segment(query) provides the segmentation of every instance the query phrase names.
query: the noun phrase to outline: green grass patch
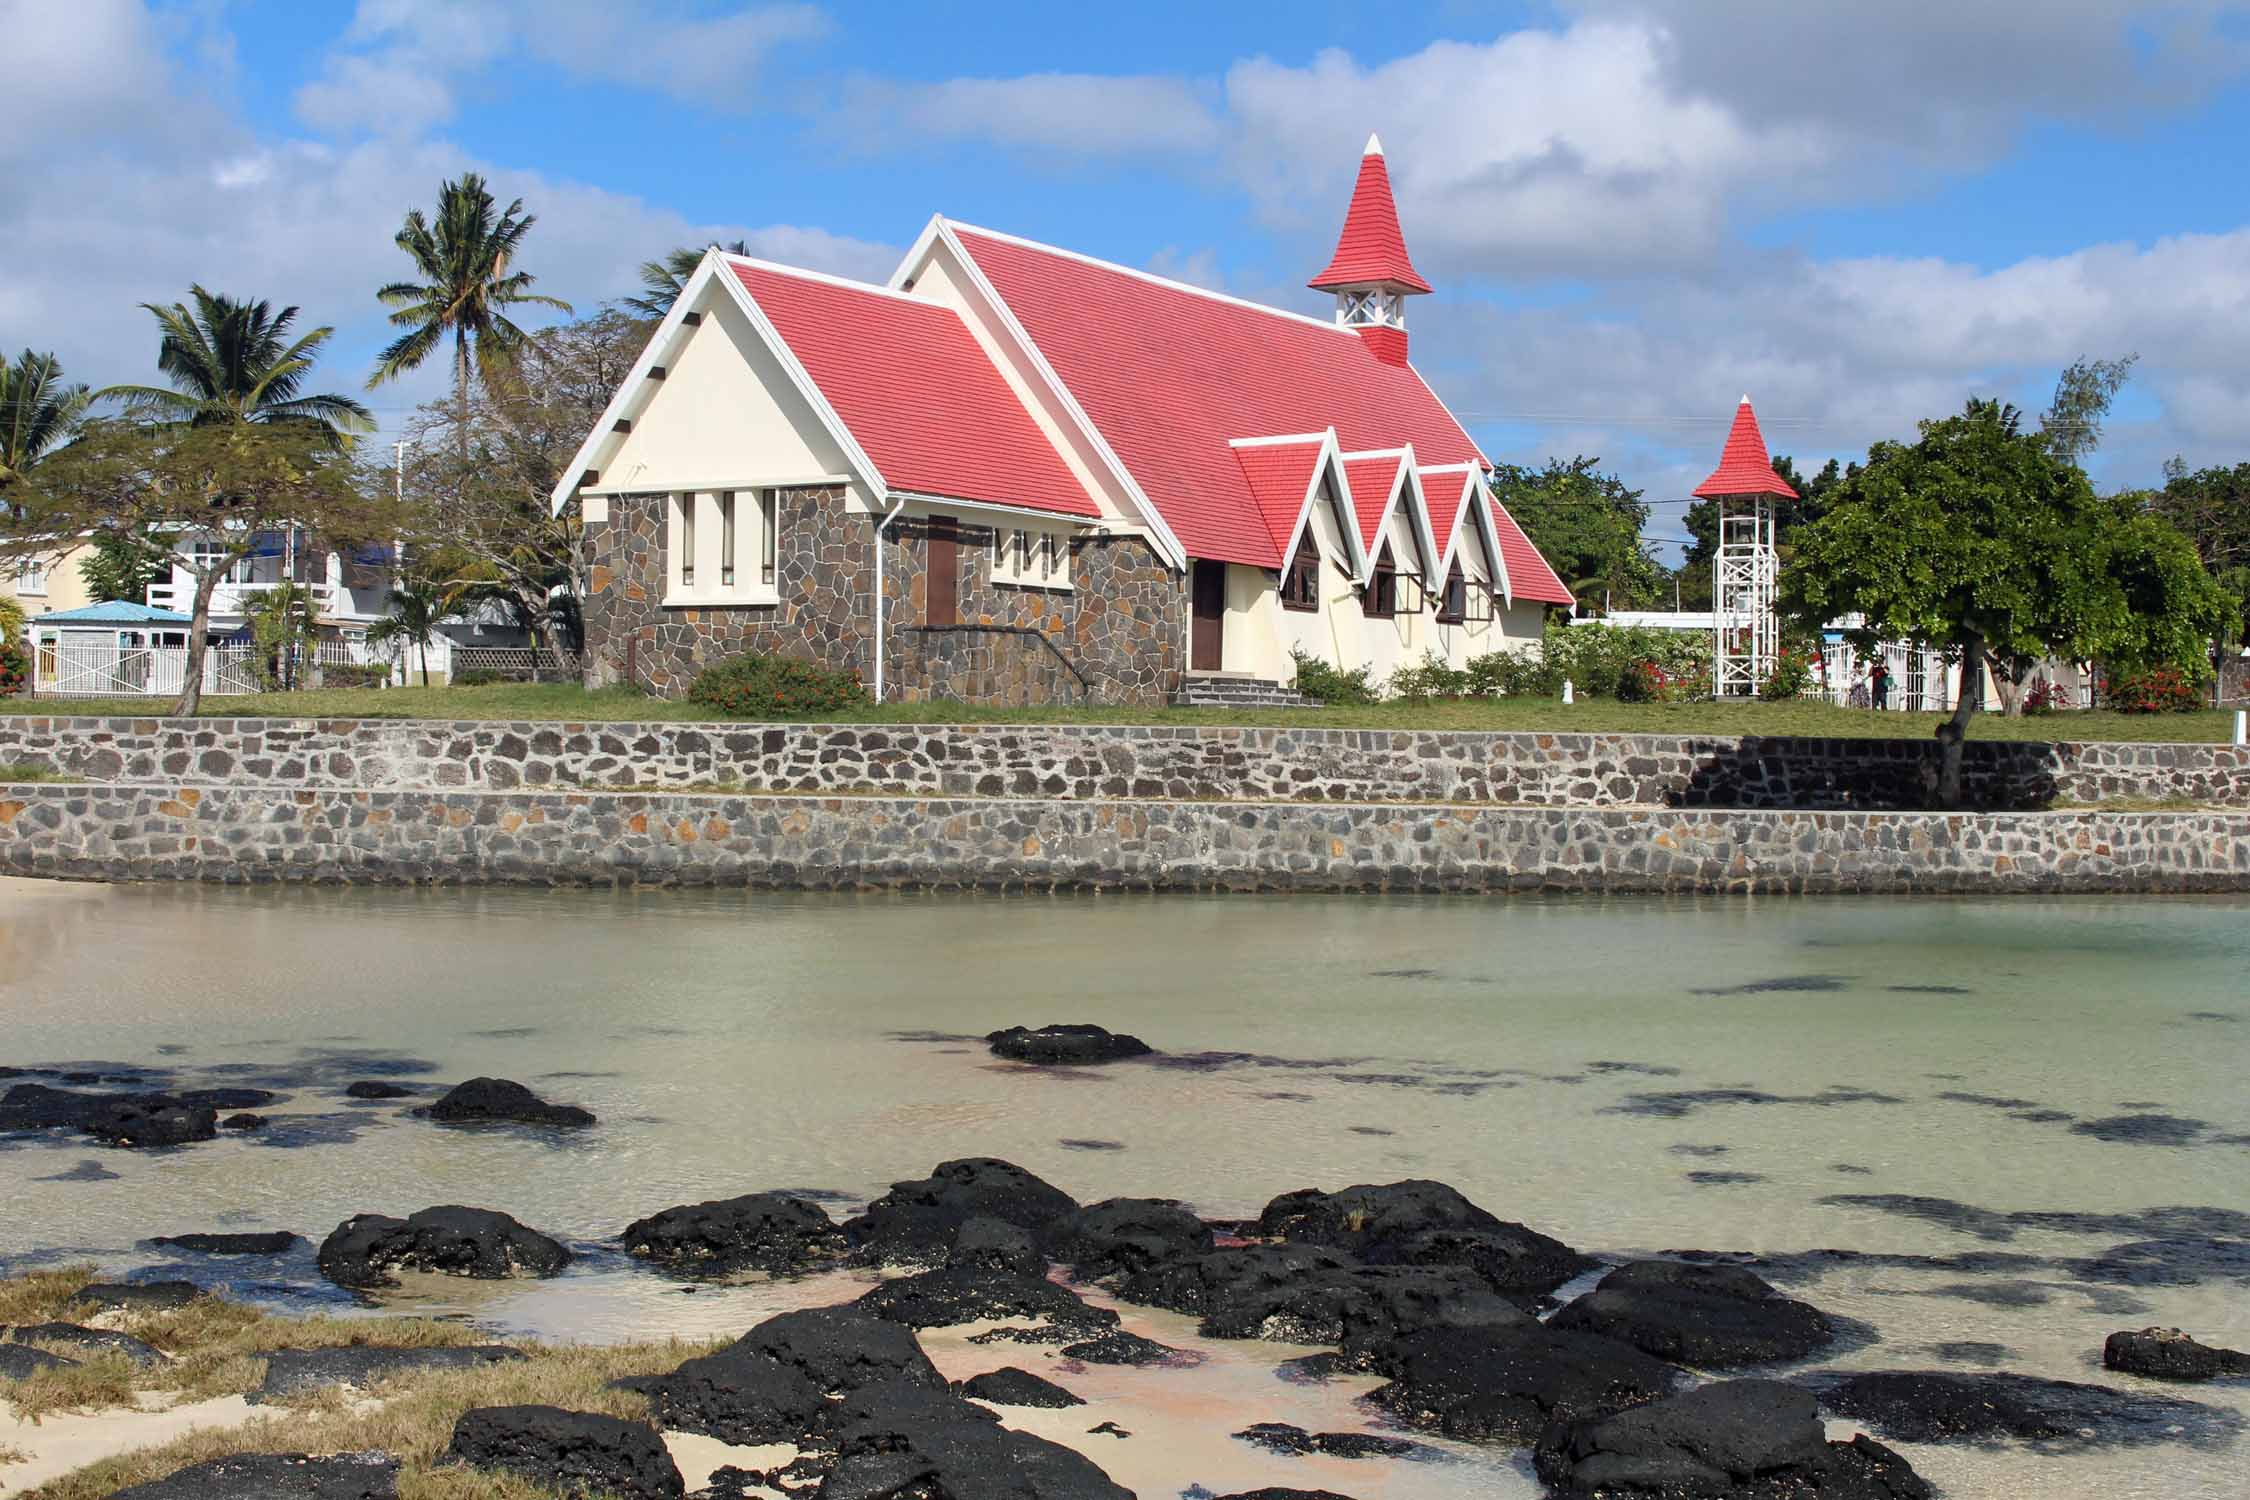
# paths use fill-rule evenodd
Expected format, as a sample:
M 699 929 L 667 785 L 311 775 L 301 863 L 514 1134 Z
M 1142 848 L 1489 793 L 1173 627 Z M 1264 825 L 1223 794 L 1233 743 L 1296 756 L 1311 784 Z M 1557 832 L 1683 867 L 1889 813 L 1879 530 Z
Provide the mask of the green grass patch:
M 2109 813 L 2153 813 L 2198 812 L 2220 810 L 2193 798 L 2183 796 L 2166 798 L 2124 797 L 2084 801 L 2058 799 L 2048 804 L 2047 811 L 2097 811 Z
M 808 718 L 800 722 L 927 724 L 1121 724 L 1171 726 L 1318 726 L 1357 729 L 1626 733 L 1725 736 L 1747 735 L 1927 740 L 1943 715 L 1843 708 L 1821 702 L 1668 704 L 1583 700 L 1568 707 L 1553 699 L 1512 697 L 1269 710 L 1108 707 L 1004 708 L 953 703 L 868 705 Z M 342 689 L 205 699 L 201 716 L 588 722 L 654 721 L 721 722 L 711 710 L 684 701 L 655 699 L 622 688 L 589 692 L 570 684 L 496 684 L 477 687 Z M 1977 740 L 2179 742 L 2222 743 L 2232 738 L 2232 711 L 2134 716 L 2093 709 L 2013 719 L 1982 712 L 1971 722 L 1970 737 Z M 146 700 L 30 700 L 0 699 L 0 713 L 47 715 L 92 714 L 152 716 L 164 705 Z
M 30 762 L 0 763 L 0 784 L 14 784 L 60 782 L 71 779 L 62 773 L 46 766 Z

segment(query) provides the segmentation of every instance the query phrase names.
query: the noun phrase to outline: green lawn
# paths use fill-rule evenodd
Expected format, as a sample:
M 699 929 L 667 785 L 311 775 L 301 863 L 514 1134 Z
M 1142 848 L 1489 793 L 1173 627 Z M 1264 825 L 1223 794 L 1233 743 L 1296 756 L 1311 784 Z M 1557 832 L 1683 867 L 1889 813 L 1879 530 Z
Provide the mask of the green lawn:
M 832 716 L 841 721 L 887 723 L 1115 723 L 1171 725 L 1314 725 L 1349 728 L 1623 732 L 1728 735 L 1750 734 L 1868 738 L 1928 738 L 1939 716 L 1846 709 L 1815 702 L 1657 705 L 1588 700 L 1567 707 L 1552 699 L 1513 698 L 1307 710 L 1093 708 L 1009 709 L 947 704 L 889 704 Z M 498 684 L 465 688 L 334 690 L 206 699 L 204 717 L 283 717 L 581 721 L 708 720 L 716 716 L 686 702 L 653 699 L 618 689 L 590 693 L 569 685 Z M 2232 737 L 2232 711 L 2141 717 L 2093 711 L 2012 720 L 1981 713 L 1972 721 L 1972 739 L 2224 742 Z M 118 714 L 153 717 L 163 705 L 147 700 L 67 700 L 0 698 L 0 712 L 20 714 Z

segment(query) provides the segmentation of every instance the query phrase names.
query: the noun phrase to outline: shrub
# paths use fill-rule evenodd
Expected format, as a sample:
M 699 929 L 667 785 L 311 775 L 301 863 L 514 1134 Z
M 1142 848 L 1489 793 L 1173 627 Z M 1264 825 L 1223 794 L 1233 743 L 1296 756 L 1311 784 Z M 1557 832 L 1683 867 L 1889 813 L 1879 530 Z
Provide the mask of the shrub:
M 2202 706 L 2202 695 L 2199 685 L 2177 666 L 2162 664 L 2146 668 L 2121 671 L 2111 676 L 2108 683 L 2108 705 L 2119 713 L 2148 714 L 2192 711 Z
M 1806 654 L 1784 648 L 1778 654 L 1765 682 L 1760 686 L 1759 697 L 1765 701 L 1789 701 L 1803 696 L 1813 687 L 1813 672 L 1810 659 Z
M 1453 667 L 1434 651 L 1427 651 L 1418 665 L 1397 669 L 1386 684 L 1390 695 L 1411 703 L 1424 703 L 1437 699 L 1456 699 L 1466 696 L 1471 688 L 1471 677 L 1467 671 Z
M 20 606 L 13 599 L 0 599 L 0 697 L 8 697 L 27 691 L 30 685 L 31 667 L 28 621 Z
M 857 671 L 834 671 L 810 662 L 791 658 L 745 654 L 713 665 L 699 674 L 689 688 L 689 700 L 729 717 L 746 718 L 766 715 L 809 716 L 857 706 L 867 702 Z
M 363 664 L 344 663 L 322 665 L 321 670 L 321 681 L 326 688 L 379 688 L 387 685 L 390 671 L 389 665 L 385 663 Z
M 512 680 L 507 673 L 491 668 L 467 668 L 453 673 L 449 680 L 452 687 L 479 687 L 507 682 Z
M 1580 695 L 1619 697 L 1662 683 L 1662 690 L 1685 698 L 1699 679 L 1705 684 L 1702 696 L 1707 696 L 1711 646 L 1709 635 L 1699 632 L 1660 631 L 1643 627 L 1615 627 L 1586 621 L 1549 624 L 1542 646 L 1544 694 L 1557 695 L 1566 678 Z M 1657 675 L 1653 680 L 1640 669 L 1652 665 Z M 1628 684 L 1627 677 L 1638 675 L 1642 681 Z
M 2068 705 L 2066 691 L 2057 683 L 2043 677 L 2033 683 L 2022 700 L 2022 712 L 2028 716 L 2046 716 Z
M 1297 692 L 1320 703 L 1334 705 L 1355 705 L 1372 703 L 1378 697 L 1366 666 L 1346 671 L 1294 648 L 1291 655 L 1295 664 L 1294 688 Z
M 1561 678 L 1545 661 L 1543 650 L 1536 649 L 1493 652 L 1473 657 L 1466 664 L 1470 693 L 1480 696 L 1492 695 L 1550 697 L 1559 695 Z

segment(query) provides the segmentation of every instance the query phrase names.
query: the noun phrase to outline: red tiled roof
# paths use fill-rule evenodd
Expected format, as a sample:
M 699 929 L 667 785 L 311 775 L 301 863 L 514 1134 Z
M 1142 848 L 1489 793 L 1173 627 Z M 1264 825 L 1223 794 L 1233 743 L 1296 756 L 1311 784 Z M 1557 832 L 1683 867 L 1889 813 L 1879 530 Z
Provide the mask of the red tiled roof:
M 1513 599 L 1568 606 L 1574 602 L 1574 596 L 1533 544 L 1503 504 L 1491 495 L 1488 487 L 1479 486 L 1484 489 L 1503 563 L 1507 571 L 1510 593 Z
M 1466 502 L 1482 485 L 1481 477 L 1475 470 L 1461 471 L 1456 470 L 1433 473 L 1425 468 L 1421 477 L 1423 492 L 1429 509 L 1433 536 L 1440 560 L 1448 557 L 1452 549 L 1455 529 L 1467 515 Z
M 1387 172 L 1387 164 L 1377 141 L 1370 137 L 1338 244 L 1329 266 L 1308 284 L 1318 290 L 1357 284 L 1384 283 L 1422 294 L 1432 290 L 1414 269 L 1406 249 Z
M 1396 484 L 1406 455 L 1402 453 L 1354 457 L 1346 454 L 1343 463 L 1364 550 L 1371 559 L 1379 550 L 1378 533 L 1384 510 Z
M 1008 385 L 957 312 L 941 304 L 739 261 L 727 262 L 892 489 L 1084 517 L 1099 517 L 1099 509 Z
M 1341 448 L 1360 451 L 1413 445 L 1418 458 L 1437 463 L 1481 460 L 1475 444 L 1410 367 L 1383 363 L 1355 334 L 1326 323 L 1204 292 L 1052 249 L 954 225 L 958 240 L 1022 325 L 1190 556 L 1271 568 L 1280 567 L 1279 548 L 1262 524 L 1228 441 L 1246 435 L 1336 431 Z
M 1245 443 L 1232 446 L 1232 452 L 1255 510 L 1266 531 L 1279 564 L 1287 550 L 1309 496 L 1325 440 L 1320 436 L 1308 436 L 1300 441 Z
M 1742 396 L 1717 469 L 1692 494 L 1706 499 L 1727 496 L 1768 495 L 1797 499 L 1799 493 L 1774 471 L 1748 395 Z

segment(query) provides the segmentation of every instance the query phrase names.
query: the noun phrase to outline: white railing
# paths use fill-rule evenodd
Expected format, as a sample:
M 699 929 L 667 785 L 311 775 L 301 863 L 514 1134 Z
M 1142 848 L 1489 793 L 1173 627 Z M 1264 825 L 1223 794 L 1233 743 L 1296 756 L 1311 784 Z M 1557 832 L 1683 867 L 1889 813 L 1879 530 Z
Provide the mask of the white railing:
M 575 655 L 557 653 L 544 648 L 456 646 L 451 649 L 451 673 L 456 676 L 470 672 L 491 672 L 514 680 L 535 681 L 576 681 L 581 674 L 581 663 Z
M 104 641 L 57 640 L 42 641 L 33 649 L 33 696 L 55 698 L 131 697 L 178 697 L 186 678 L 187 646 L 133 646 Z M 285 655 L 252 644 L 228 643 L 208 646 L 203 658 L 202 691 L 207 696 L 230 696 L 332 685 L 325 680 L 330 667 L 387 666 L 386 686 L 400 682 L 396 655 L 385 647 L 343 640 L 323 640 Z M 433 671 L 440 671 L 438 653 L 433 652 Z

